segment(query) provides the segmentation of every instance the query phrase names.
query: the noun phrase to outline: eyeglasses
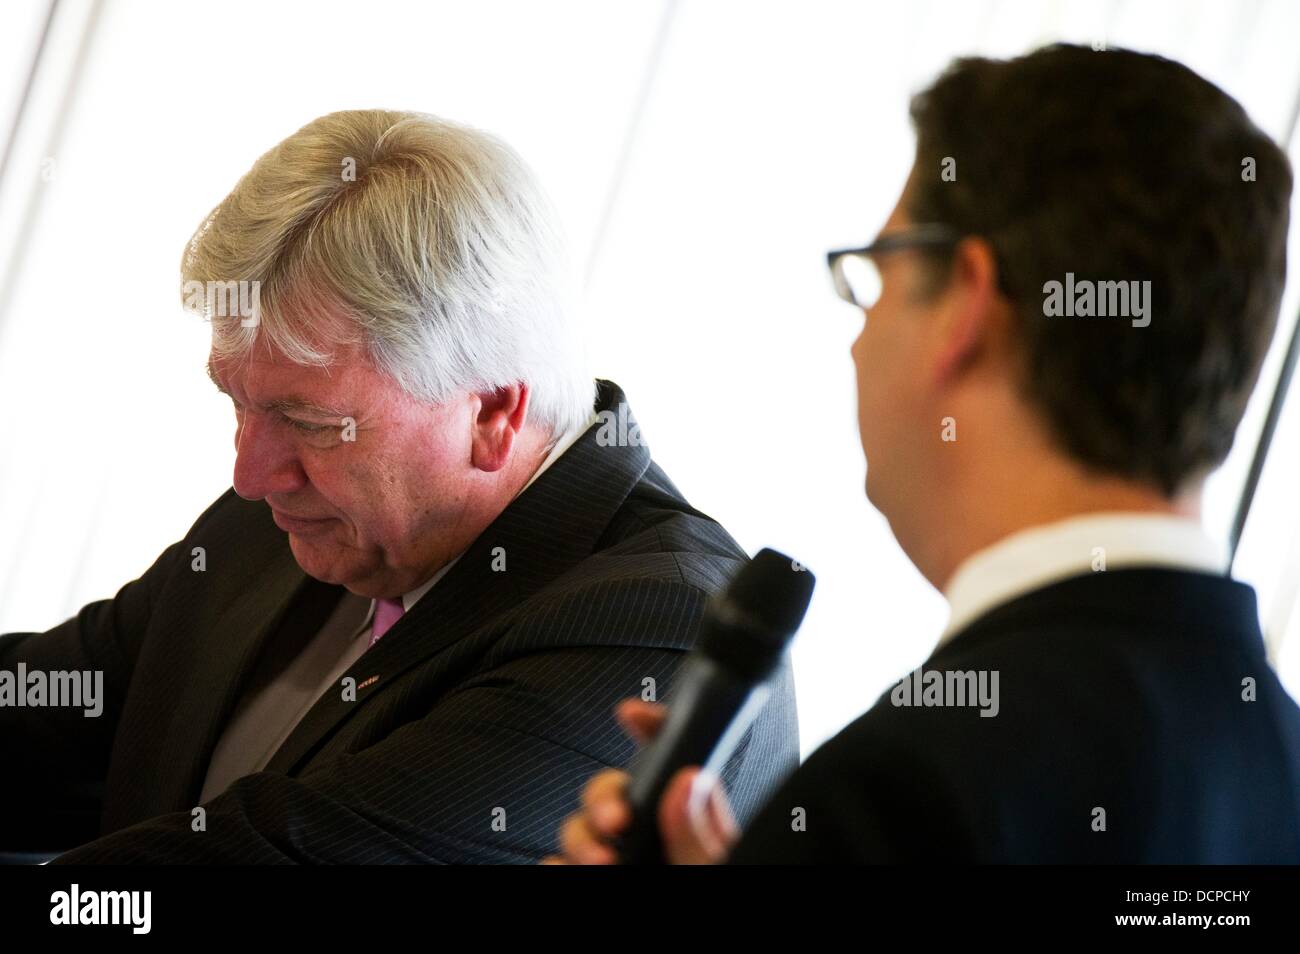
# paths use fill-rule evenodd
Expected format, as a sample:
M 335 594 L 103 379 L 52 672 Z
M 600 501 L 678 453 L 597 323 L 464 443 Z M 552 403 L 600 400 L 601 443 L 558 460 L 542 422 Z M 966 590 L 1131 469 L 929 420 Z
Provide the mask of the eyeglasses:
M 913 248 L 936 248 L 954 245 L 964 237 L 960 233 L 946 224 L 922 224 L 881 237 L 871 244 L 861 248 L 836 250 L 827 253 L 827 262 L 836 291 L 842 299 L 860 308 L 869 309 L 876 304 L 883 290 L 883 283 L 878 265 L 874 258 L 878 254 Z

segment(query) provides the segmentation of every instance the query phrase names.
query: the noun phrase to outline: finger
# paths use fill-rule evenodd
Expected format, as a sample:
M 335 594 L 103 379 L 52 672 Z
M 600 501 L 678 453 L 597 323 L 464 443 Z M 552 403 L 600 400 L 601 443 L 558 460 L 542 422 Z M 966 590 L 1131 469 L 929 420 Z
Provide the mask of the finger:
M 720 781 L 715 776 L 709 786 L 705 810 L 710 814 L 711 828 L 721 834 L 728 849 L 740 837 L 740 830 L 735 818 L 724 788 Z
M 698 819 L 692 817 L 692 792 L 699 769 L 694 767 L 680 770 L 669 784 L 660 803 L 659 820 L 667 860 L 673 864 L 709 864 L 719 862 L 725 855 L 725 840 L 723 834 L 708 831 L 709 818 L 706 813 Z
M 628 777 L 627 773 L 608 768 L 594 776 L 582 789 L 581 796 L 582 814 L 586 817 L 591 830 L 603 839 L 613 838 L 629 825 L 631 818 L 631 811 L 623 795 Z
M 701 771 L 693 779 L 688 806 L 691 820 L 708 857 L 716 863 L 724 859 L 739 836 L 739 830 L 720 779 L 713 773 Z
M 569 817 L 561 826 L 560 843 L 562 854 L 570 864 L 589 865 L 612 865 L 617 863 L 617 857 L 612 848 L 603 842 L 589 826 L 586 816 L 581 812 Z
M 616 719 L 623 728 L 638 744 L 643 745 L 657 735 L 667 715 L 667 708 L 661 704 L 648 702 L 636 698 L 622 700 L 615 710 Z
M 554 855 L 550 855 L 543 858 L 539 863 L 542 865 L 567 865 L 570 863 L 561 856 Z

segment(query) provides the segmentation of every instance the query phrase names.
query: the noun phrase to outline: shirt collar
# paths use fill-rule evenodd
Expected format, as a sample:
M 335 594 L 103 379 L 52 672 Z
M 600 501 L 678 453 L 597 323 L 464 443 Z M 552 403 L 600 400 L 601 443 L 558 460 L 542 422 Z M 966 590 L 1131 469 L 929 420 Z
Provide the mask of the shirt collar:
M 950 605 L 950 619 L 938 643 L 942 645 L 976 619 L 997 606 L 1053 582 L 1091 572 L 1135 566 L 1164 566 L 1221 574 L 1229 567 L 1226 546 L 1208 536 L 1196 520 L 1165 514 L 1110 512 L 1075 517 L 1016 532 L 971 556 L 958 566 L 943 594 Z

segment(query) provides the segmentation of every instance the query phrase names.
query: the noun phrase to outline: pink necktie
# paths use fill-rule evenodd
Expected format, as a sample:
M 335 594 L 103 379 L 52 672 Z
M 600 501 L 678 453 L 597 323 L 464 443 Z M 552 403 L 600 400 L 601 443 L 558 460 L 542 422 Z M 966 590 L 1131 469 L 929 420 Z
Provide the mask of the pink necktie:
M 404 606 L 401 600 L 378 598 L 376 602 L 371 638 L 367 648 L 373 647 L 378 640 L 399 620 L 404 613 Z

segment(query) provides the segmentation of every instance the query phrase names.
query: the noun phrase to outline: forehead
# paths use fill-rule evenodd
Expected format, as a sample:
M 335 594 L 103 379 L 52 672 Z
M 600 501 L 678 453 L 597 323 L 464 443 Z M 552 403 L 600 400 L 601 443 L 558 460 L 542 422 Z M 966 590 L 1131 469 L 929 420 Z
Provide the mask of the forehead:
M 354 400 L 383 386 L 383 381 L 357 346 L 342 346 L 332 350 L 327 364 L 323 366 L 298 364 L 274 348 L 255 346 L 246 353 L 236 356 L 221 356 L 210 352 L 207 367 L 209 376 L 221 391 L 236 391 L 247 400 L 258 403 L 289 400 L 311 401 L 323 404 L 343 400 Z

